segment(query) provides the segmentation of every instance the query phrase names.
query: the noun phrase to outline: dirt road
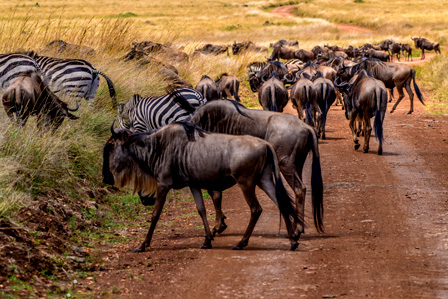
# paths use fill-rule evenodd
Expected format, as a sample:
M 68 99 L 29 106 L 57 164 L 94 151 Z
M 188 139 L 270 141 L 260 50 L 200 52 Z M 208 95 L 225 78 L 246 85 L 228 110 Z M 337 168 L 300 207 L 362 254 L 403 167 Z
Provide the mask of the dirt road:
M 379 298 L 446 298 L 448 294 L 448 172 L 448 117 L 426 115 L 418 103 L 414 115 L 406 116 L 409 101 L 405 101 L 394 114 L 387 114 L 385 121 L 385 141 L 383 157 L 376 155 L 376 141 L 372 141 L 370 154 L 364 154 L 353 149 L 347 122 L 340 107 L 332 107 L 328 118 L 327 140 L 320 143 L 325 191 L 325 234 L 318 234 L 313 227 L 309 227 L 296 252 L 290 252 L 283 224 L 279 235 L 279 213 L 263 192 L 258 192 L 264 211 L 247 248 L 241 252 L 231 250 L 241 237 L 249 218 L 249 210 L 238 188 L 234 187 L 225 194 L 223 205 L 227 216 L 228 229 L 214 240 L 212 250 L 200 250 L 203 232 L 199 216 L 191 212 L 195 210 L 193 201 L 168 206 L 153 240 L 152 247 L 147 253 L 135 254 L 130 252 L 143 238 L 148 226 L 128 230 L 119 233 L 129 236 L 128 242 L 103 249 L 104 270 L 95 273 L 96 284 L 91 278 L 80 281 L 76 290 L 97 295 L 108 294 L 122 298 L 134 298 L 141 294 L 145 298 L 335 298 L 343 297 L 352 298 L 368 297 Z M 305 175 L 309 191 L 309 163 Z M 214 212 L 208 201 L 208 212 L 211 216 Z M 287 112 L 296 114 L 289 105 Z M 309 200 L 306 214 L 310 215 Z

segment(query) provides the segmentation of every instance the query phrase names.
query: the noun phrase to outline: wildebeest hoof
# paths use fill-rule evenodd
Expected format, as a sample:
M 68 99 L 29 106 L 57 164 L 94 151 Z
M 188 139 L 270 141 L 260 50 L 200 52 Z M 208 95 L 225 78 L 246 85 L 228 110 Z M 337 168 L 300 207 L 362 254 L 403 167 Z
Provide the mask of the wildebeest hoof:
M 412 109 L 411 111 L 408 111 L 407 114 L 409 115 L 413 113 Z
M 364 148 L 363 151 L 363 153 L 368 153 L 369 149 L 370 148 Z
M 145 252 L 145 248 L 139 247 L 133 250 L 134 253 Z
M 394 112 L 394 109 L 393 109 L 389 112 L 392 113 Z
M 291 251 L 295 251 L 297 248 L 299 244 L 298 242 L 294 242 L 296 243 L 291 243 L 290 251 L 291 249 Z
M 354 147 L 355 150 L 358 150 L 360 146 L 359 142 L 358 144 L 355 144 Z
M 242 250 L 243 248 L 244 247 L 235 246 L 231 248 L 233 249 L 231 250 Z
M 326 136 L 324 135 L 322 135 L 322 139 L 325 140 L 326 140 Z
M 209 244 L 204 243 L 204 244 L 200 246 L 200 249 L 210 249 L 213 247 L 211 246 L 213 245 Z
M 379 150 L 378 151 L 378 155 L 382 155 L 383 154 L 383 150 L 381 149 Z

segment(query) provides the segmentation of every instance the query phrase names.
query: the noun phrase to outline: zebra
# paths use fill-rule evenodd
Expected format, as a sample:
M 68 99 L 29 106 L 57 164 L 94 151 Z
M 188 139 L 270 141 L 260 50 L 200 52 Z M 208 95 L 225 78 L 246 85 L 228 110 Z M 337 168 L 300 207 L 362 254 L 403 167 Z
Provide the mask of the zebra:
M 176 121 L 188 121 L 197 108 L 208 102 L 199 92 L 192 88 L 185 88 L 170 90 L 168 94 L 158 97 L 143 97 L 137 94 L 130 100 L 124 104 L 118 104 L 118 127 L 122 129 L 128 129 L 135 133 L 144 132 L 150 132 Z
M 113 106 L 116 107 L 116 103 L 115 90 L 112 81 L 103 73 L 95 68 L 87 61 L 79 59 L 63 59 L 43 56 L 39 56 L 31 51 L 30 57 L 34 59 L 41 70 L 47 81 L 50 88 L 54 93 L 74 97 L 80 99 L 85 98 L 88 102 L 93 103 L 99 84 L 99 75 L 103 76 L 107 82 Z
M 27 55 L 22 53 L 14 53 L 10 54 L 0 54 L 0 91 L 2 91 L 8 87 L 11 83 L 23 73 L 28 71 L 40 73 L 40 68 L 36 63 L 34 59 Z
M 253 62 L 248 65 L 248 73 L 250 74 L 255 73 L 261 71 L 267 66 L 267 62 Z

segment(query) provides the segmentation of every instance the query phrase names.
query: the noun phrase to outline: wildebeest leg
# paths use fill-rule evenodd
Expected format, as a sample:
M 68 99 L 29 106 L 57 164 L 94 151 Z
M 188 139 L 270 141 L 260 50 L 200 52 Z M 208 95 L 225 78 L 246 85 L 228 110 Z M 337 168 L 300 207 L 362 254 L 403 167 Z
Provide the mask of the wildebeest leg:
M 304 219 L 305 200 L 306 194 L 306 189 L 305 185 L 302 180 L 301 174 L 303 169 L 304 159 L 299 159 L 295 164 L 288 162 L 284 166 L 280 164 L 281 171 L 285 179 L 289 185 L 293 190 L 295 195 L 295 199 L 296 207 L 298 213 L 299 219 Z M 292 225 L 296 235 L 300 236 L 304 231 L 304 226 L 300 225 L 297 229 L 297 222 Z
M 212 199 L 215 209 L 216 216 L 215 217 L 215 226 L 213 227 L 212 232 L 213 238 L 217 233 L 219 234 L 223 232 L 227 227 L 227 226 L 224 221 L 226 218 L 222 211 L 222 205 L 221 207 L 222 199 L 222 192 L 220 191 L 216 191 L 208 190 L 208 192 Z
M 320 138 L 321 134 L 321 127 L 322 113 L 320 108 L 319 105 L 315 104 L 317 105 L 313 105 L 311 109 L 312 109 L 312 115 L 314 119 L 315 129 L 317 137 Z
M 390 97 L 389 98 L 389 102 L 392 102 L 394 96 L 393 92 L 393 88 L 389 88 L 389 93 Z
M 409 79 L 409 83 L 405 85 L 406 90 L 409 96 L 410 102 L 410 111 L 406 114 L 412 114 L 413 110 L 413 102 L 414 94 L 411 88 L 410 84 L 410 80 Z
M 251 213 L 250 221 L 244 234 L 241 240 L 237 245 L 232 248 L 234 250 L 240 250 L 247 246 L 249 239 L 258 220 L 262 212 L 262 209 L 256 196 L 255 191 L 255 187 L 252 183 L 248 183 L 244 184 L 243 182 L 238 182 L 240 187 L 243 192 L 246 201 L 250 207 Z
M 164 205 L 166 200 L 166 197 L 170 188 L 165 188 L 159 185 L 157 191 L 157 196 L 154 208 L 152 215 L 150 228 L 144 241 L 140 246 L 135 249 L 134 248 L 134 252 L 144 252 L 146 248 L 150 246 L 151 241 L 152 237 L 154 231 L 161 214 Z
M 425 58 L 425 52 L 423 48 L 422 49 L 421 60 L 424 60 Z
M 368 153 L 369 149 L 369 145 L 371 134 L 372 128 L 370 118 L 368 114 L 366 112 L 363 117 L 364 142 L 363 151 L 364 153 Z
M 403 87 L 401 84 L 396 86 L 399 94 L 399 96 L 396 102 L 392 108 L 393 109 L 389 112 L 392 113 L 393 113 L 396 108 L 401 101 L 404 97 L 404 94 Z
M 263 175 L 258 186 L 268 195 L 273 202 L 277 203 L 277 207 L 278 205 L 276 191 L 275 187 L 276 188 L 272 178 L 272 171 L 264 171 Z M 291 222 L 291 220 L 288 215 L 283 214 L 283 218 L 287 229 L 288 236 L 290 240 L 291 244 L 291 249 L 293 250 L 298 247 L 298 243 L 297 241 L 299 237 L 294 234 L 294 230 L 293 225 Z
M 353 140 L 355 144 L 354 147 L 356 151 L 360 146 L 357 134 L 355 128 L 356 113 L 354 112 L 353 112 L 350 119 L 349 124 L 349 126 L 352 132 Z
M 193 195 L 196 205 L 199 214 L 202 219 L 204 226 L 205 234 L 206 232 L 204 244 L 199 248 L 203 249 L 208 249 L 212 248 L 211 242 L 213 239 L 209 226 L 207 219 L 206 211 L 202 195 L 201 189 L 190 187 L 190 189 Z
M 228 87 L 224 89 L 224 91 L 226 95 L 226 97 L 224 98 L 228 99 L 226 98 L 231 98 L 232 94 L 229 88 Z
M 233 96 L 237 102 L 241 102 L 238 94 L 239 88 L 239 82 L 235 82 L 233 92 Z

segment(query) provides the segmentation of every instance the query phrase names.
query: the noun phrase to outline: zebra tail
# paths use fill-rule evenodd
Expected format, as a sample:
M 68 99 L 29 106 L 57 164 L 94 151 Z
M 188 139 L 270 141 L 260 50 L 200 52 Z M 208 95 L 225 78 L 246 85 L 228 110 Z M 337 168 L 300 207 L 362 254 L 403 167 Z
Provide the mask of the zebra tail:
M 184 96 L 183 94 L 173 87 L 172 86 L 168 86 L 167 89 L 168 94 L 169 92 L 169 97 L 173 99 L 173 101 L 179 105 L 182 108 L 191 114 L 195 112 L 196 111 L 195 107 L 192 106 Z
M 116 108 L 117 106 L 116 94 L 113 83 L 112 82 L 110 79 L 110 78 L 100 71 L 96 70 L 98 73 L 98 74 L 102 75 L 105 79 L 107 83 L 113 107 Z

